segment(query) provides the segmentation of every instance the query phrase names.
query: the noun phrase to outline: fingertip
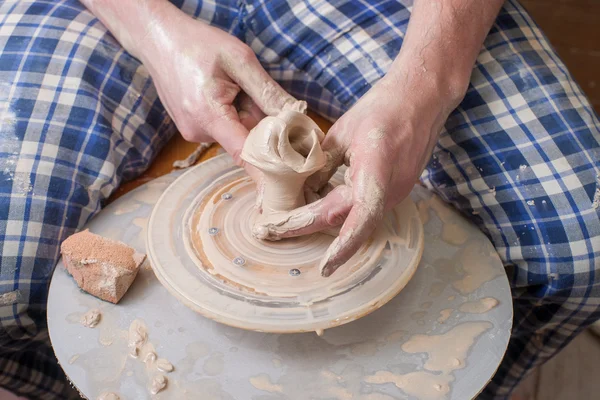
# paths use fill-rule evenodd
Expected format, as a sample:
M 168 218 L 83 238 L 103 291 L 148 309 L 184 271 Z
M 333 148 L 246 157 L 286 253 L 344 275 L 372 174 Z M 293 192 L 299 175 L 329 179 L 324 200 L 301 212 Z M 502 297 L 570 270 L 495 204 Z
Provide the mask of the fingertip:
M 290 220 L 290 216 L 297 215 L 297 213 L 310 213 L 314 217 L 312 223 L 300 228 L 295 227 L 287 231 L 282 232 L 281 237 L 285 238 L 301 236 L 318 232 L 326 232 L 331 229 L 337 227 L 343 223 L 352 206 L 352 202 L 351 189 L 341 185 L 332 190 L 327 196 L 313 203 L 309 204 L 282 216 L 283 222 L 278 226 L 285 227 L 285 220 Z
M 332 274 L 352 257 L 368 239 L 375 229 L 378 222 L 379 222 L 378 213 L 373 213 L 360 204 L 355 204 L 350 211 L 340 231 L 338 238 L 332 243 L 320 265 L 320 271 L 322 276 L 326 277 Z

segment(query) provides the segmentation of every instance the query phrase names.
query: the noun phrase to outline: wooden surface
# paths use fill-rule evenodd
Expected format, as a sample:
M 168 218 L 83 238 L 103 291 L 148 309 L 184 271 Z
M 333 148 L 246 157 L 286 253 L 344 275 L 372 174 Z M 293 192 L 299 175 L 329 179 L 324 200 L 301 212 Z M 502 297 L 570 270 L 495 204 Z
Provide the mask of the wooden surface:
M 523 4 L 543 30 L 558 53 L 595 108 L 596 112 L 600 114 L 600 0 L 521 0 Z M 521 400 L 589 400 L 600 398 L 600 340 L 587 331 L 580 336 L 555 358 L 528 377 L 520 388 L 515 398 Z M 186 142 L 181 136 L 177 134 L 158 156 L 152 166 L 138 179 L 125 183 L 113 194 L 110 201 L 146 182 L 171 171 L 173 161 L 184 158 L 196 148 L 196 144 Z M 322 128 L 326 132 L 331 123 L 312 114 Z M 204 160 L 216 154 L 218 146 L 213 146 L 200 160 Z
M 591 400 L 600 398 L 600 338 L 588 331 L 580 335 L 568 346 L 552 360 L 536 370 L 523 382 L 513 400 Z
M 521 0 L 521 4 L 528 10 L 534 19 L 542 29 L 575 79 L 589 98 L 597 113 L 600 113 L 600 0 Z

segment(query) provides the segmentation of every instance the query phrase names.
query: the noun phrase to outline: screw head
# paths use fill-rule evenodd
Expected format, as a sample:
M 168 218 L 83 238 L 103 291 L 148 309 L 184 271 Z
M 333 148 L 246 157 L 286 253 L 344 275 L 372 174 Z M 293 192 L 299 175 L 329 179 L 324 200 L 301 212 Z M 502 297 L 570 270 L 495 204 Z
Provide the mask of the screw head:
M 231 193 L 225 193 L 223 194 L 222 194 L 221 198 L 224 200 L 229 200 L 233 197 Z
M 215 227 L 211 227 L 210 229 L 209 227 L 208 233 L 213 236 L 217 234 L 219 231 L 219 229 Z
M 301 271 L 298 269 L 294 268 L 289 270 L 289 274 L 292 276 L 297 276 L 301 274 Z
M 234 258 L 233 263 L 236 265 L 241 266 L 245 264 L 246 262 L 246 261 L 243 257 L 239 257 Z

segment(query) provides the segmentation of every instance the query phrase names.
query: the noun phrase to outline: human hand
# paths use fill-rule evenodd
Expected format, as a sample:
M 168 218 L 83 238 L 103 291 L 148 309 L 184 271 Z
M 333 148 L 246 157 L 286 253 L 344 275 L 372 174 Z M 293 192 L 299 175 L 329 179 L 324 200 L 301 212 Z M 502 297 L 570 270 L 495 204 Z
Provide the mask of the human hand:
M 254 53 L 248 46 L 230 34 L 191 17 L 164 0 L 149 0 L 145 2 L 123 2 L 115 0 L 84 0 L 85 4 L 97 15 L 130 53 L 140 59 L 151 75 L 162 103 L 185 139 L 194 142 L 218 142 L 234 159 L 239 166 L 243 164 L 239 156 L 249 130 L 266 115 L 275 115 L 284 108 L 305 112 L 306 103 L 295 99 L 279 86 L 262 67 Z
M 238 165 L 242 165 L 240 154 L 249 130 L 255 126 L 265 115 L 274 115 L 283 109 L 288 108 L 305 111 L 306 104 L 295 99 L 285 91 L 267 74 L 250 48 L 232 35 L 182 14 L 154 27 L 148 35 L 159 52 L 145 46 L 141 53 L 142 61 L 150 71 L 162 102 L 186 140 L 194 142 L 206 142 L 217 141 L 234 159 Z
M 394 77 L 386 77 L 381 80 L 332 126 L 321 146 L 329 158 L 325 169 L 307 179 L 307 188 L 317 193 L 327 187 L 328 181 L 342 163 L 348 166 L 344 179 L 345 183 L 335 188 L 322 199 L 282 216 L 280 224 L 272 224 L 278 229 L 271 238 L 281 238 L 304 235 L 343 224 L 338 237 L 333 241 L 320 265 L 321 274 L 327 277 L 350 258 L 368 238 L 382 219 L 385 212 L 401 202 L 410 192 L 429 159 L 434 145 L 449 112 L 436 96 L 423 96 L 404 82 L 402 86 Z M 286 229 L 286 221 L 300 213 L 308 213 L 314 215 L 314 222 L 304 228 L 292 230 Z

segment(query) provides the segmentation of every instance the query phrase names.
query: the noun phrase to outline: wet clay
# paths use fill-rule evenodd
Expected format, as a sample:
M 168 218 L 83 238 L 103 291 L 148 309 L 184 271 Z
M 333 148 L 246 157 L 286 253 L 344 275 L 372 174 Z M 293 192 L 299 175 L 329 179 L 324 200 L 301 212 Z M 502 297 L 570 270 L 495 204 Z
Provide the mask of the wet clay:
M 134 320 L 130 325 L 128 332 L 128 346 L 130 356 L 138 359 L 144 363 L 149 376 L 156 371 L 171 373 L 174 369 L 173 365 L 167 360 L 163 358 L 158 358 L 155 348 L 148 340 L 148 331 L 144 322 L 140 320 Z M 164 389 L 167 385 L 168 381 L 167 377 L 162 374 L 154 374 L 150 379 L 149 389 L 152 394 L 156 394 Z
M 374 375 L 365 377 L 365 382 L 375 384 L 393 383 L 394 384 L 408 394 L 422 400 L 439 400 L 444 399 L 450 390 L 449 384 L 453 381 L 453 377 L 449 375 L 438 375 L 422 371 L 414 372 L 406 374 L 394 374 L 388 371 L 379 371 Z
M 89 328 L 93 328 L 99 323 L 101 318 L 101 314 L 100 310 L 96 309 L 91 309 L 93 310 L 90 310 L 81 317 L 80 322 L 82 325 Z
M 459 309 L 462 312 L 477 314 L 485 313 L 496 307 L 499 303 L 497 299 L 488 297 L 482 299 L 474 301 L 467 302 L 461 305 Z
M 446 333 L 441 335 L 414 335 L 406 342 L 401 346 L 402 350 L 408 353 L 427 353 L 429 357 L 424 366 L 424 368 L 430 371 L 439 371 L 445 374 L 448 374 L 457 369 L 464 368 L 468 351 L 474 343 L 477 337 L 493 327 L 490 322 L 466 322 L 455 327 Z
M 156 367 L 159 371 L 166 372 L 172 372 L 174 369 L 173 365 L 167 360 L 162 358 L 156 360 Z
M 419 371 L 406 374 L 395 374 L 389 371 L 378 371 L 373 375 L 365 377 L 365 382 L 381 384 L 386 383 L 393 383 L 409 395 L 424 400 L 440 400 L 445 399 L 450 390 L 450 383 L 454 380 L 453 371 L 464 368 L 469 350 L 481 334 L 492 328 L 492 324 L 488 322 L 468 322 L 457 326 L 442 335 L 414 335 L 400 347 L 407 353 L 427 353 L 428 357 L 424 365 L 425 371 Z
M 138 320 L 134 320 L 130 325 L 129 330 L 128 343 L 129 353 L 132 357 L 137 358 L 139 354 L 141 348 L 146 344 L 147 340 L 147 329 L 145 325 L 142 321 Z
M 244 329 L 274 332 L 297 332 L 326 330 L 362 317 L 382 306 L 403 288 L 417 268 L 423 245 L 423 228 L 412 199 L 407 199 L 384 215 L 384 220 L 351 259 L 333 276 L 324 280 L 318 266 L 334 238 L 320 233 L 277 241 L 257 240 L 251 231 L 261 217 L 256 206 L 258 186 L 242 169 L 236 168 L 229 156 L 214 158 L 184 174 L 167 189 L 154 208 L 148 227 L 149 241 L 147 246 L 152 267 L 160 282 L 187 306 L 209 318 Z M 331 178 L 332 186 L 343 184 L 343 168 Z M 308 143 L 315 148 L 302 159 L 311 159 L 315 153 L 320 135 L 314 132 L 318 140 Z M 166 229 L 156 221 L 172 221 Z M 263 210 L 276 208 L 267 205 L 266 198 L 262 203 Z M 172 232 L 182 232 L 181 241 Z M 281 304 L 275 308 L 267 304 Z M 387 263 L 395 268 L 386 268 Z
M 265 374 L 261 374 L 250 378 L 250 382 L 256 389 L 272 393 L 283 393 L 283 389 L 281 385 L 279 385 L 272 383 L 269 376 Z
M 480 288 L 482 284 L 504 274 L 503 272 L 494 267 L 497 255 L 493 254 L 486 254 L 481 247 L 476 244 L 469 244 L 461 252 L 458 259 L 462 266 L 464 273 L 463 277 L 452 284 L 462 295 L 471 293 Z
M 102 393 L 99 397 L 98 395 L 97 400 L 120 400 L 121 398 L 116 393 L 110 392 L 104 392 L 106 393 Z
M 445 323 L 451 315 L 453 311 L 453 309 L 447 308 L 449 309 L 444 309 L 440 311 L 440 315 L 437 320 L 440 323 Z
M 152 378 L 150 386 L 150 390 L 151 394 L 155 395 L 161 391 L 166 387 L 168 379 L 163 375 L 158 374 L 160 375 L 156 375 Z
M 442 223 L 442 239 L 449 244 L 456 246 L 464 245 L 468 238 L 468 233 L 461 225 L 461 217 L 455 212 L 437 196 L 433 196 L 427 200 L 421 200 L 417 206 L 423 223 L 426 224 L 429 220 L 429 209 L 433 210 L 438 216 Z
M 275 116 L 264 118 L 249 134 L 242 151 L 241 158 L 264 173 L 263 180 L 258 189 L 258 199 L 257 204 L 262 212 L 252 230 L 253 235 L 258 239 L 279 240 L 282 232 L 277 228 L 282 225 L 281 214 L 295 209 L 306 204 L 304 185 L 305 179 L 325 166 L 327 159 L 320 145 L 325 135 L 311 118 L 299 112 L 286 110 Z M 300 213 L 285 220 L 286 229 L 304 227 L 314 222 L 314 215 Z

